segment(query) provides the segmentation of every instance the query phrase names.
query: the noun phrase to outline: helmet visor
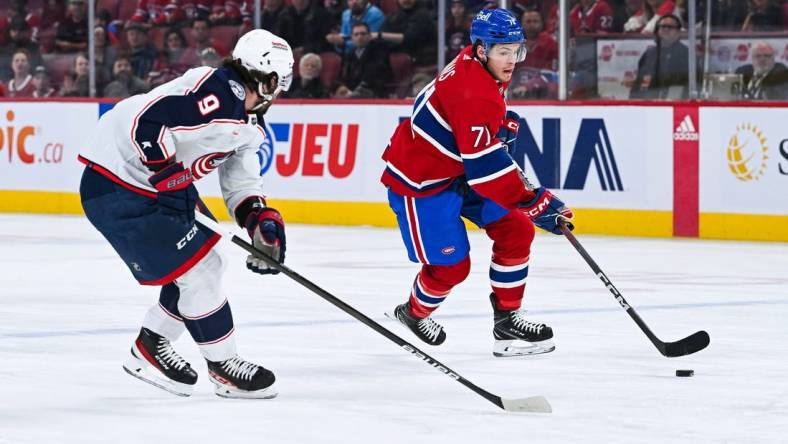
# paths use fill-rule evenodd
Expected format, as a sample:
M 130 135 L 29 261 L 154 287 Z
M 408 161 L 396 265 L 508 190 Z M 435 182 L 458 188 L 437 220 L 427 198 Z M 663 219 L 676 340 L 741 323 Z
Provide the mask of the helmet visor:
M 487 55 L 487 57 L 498 61 L 519 63 L 525 60 L 527 53 L 527 48 L 524 43 L 507 43 L 505 44 L 497 44 L 492 46 Z

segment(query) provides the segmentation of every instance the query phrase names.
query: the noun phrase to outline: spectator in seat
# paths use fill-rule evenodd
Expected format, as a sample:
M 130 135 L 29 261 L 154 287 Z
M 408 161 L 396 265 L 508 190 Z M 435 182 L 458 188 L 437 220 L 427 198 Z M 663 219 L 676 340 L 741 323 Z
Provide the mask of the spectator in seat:
M 423 88 L 434 80 L 434 76 L 427 73 L 419 72 L 414 74 L 411 80 L 410 84 L 410 88 L 407 94 L 407 98 L 416 98 Z
M 510 97 L 514 99 L 538 99 L 547 98 L 549 83 L 542 74 L 541 70 L 555 71 L 557 67 L 558 49 L 557 44 L 552 36 L 543 31 L 543 24 L 541 14 L 536 10 L 523 12 L 521 20 L 526 37 L 525 43 L 528 50 L 526 60 L 516 65 L 509 86 Z
M 345 9 L 345 5 L 343 0 L 322 0 L 323 9 L 327 12 L 330 22 L 330 28 L 333 32 L 337 32 L 340 30 L 342 21 L 342 16 Z M 315 0 L 320 2 L 321 0 Z M 381 23 L 382 26 L 382 20 Z
M 65 21 L 67 15 L 66 0 L 46 0 L 41 10 L 41 20 L 40 29 L 48 29 L 55 28 L 57 24 Z
M 29 61 L 29 55 L 25 49 L 17 49 L 12 56 L 11 66 L 14 74 L 12 78 L 6 83 L 7 93 L 7 97 L 32 97 L 35 89 L 32 83 L 31 67 Z
M 603 0 L 581 0 L 569 11 L 570 21 L 570 26 L 572 37 L 581 34 L 588 34 L 610 32 L 613 22 L 613 12 L 607 3 Z
M 87 50 L 88 40 L 88 25 L 86 15 L 87 8 L 84 0 L 69 0 L 68 5 L 68 12 L 66 18 L 57 25 L 55 44 L 56 51 L 70 53 Z
M 349 55 L 354 47 L 351 39 L 352 25 L 360 22 L 367 24 L 371 33 L 375 33 L 379 32 L 386 18 L 383 12 L 376 6 L 370 4 L 368 0 L 347 0 L 348 8 L 343 11 L 342 15 L 340 33 L 331 33 L 326 36 L 326 40 L 331 44 L 335 45 L 339 51 Z
M 166 33 L 164 39 L 164 51 L 166 55 L 166 66 L 178 73 L 178 77 L 192 67 L 198 66 L 199 62 L 190 58 L 191 56 L 187 52 L 187 42 L 185 37 L 179 28 L 170 28 Z
M 9 38 L 8 34 L 10 30 L 11 26 L 15 19 L 19 18 L 27 24 L 25 29 L 29 31 L 28 38 L 34 41 L 36 40 L 41 22 L 41 19 L 39 15 L 28 11 L 27 5 L 27 1 L 23 0 L 12 0 L 9 4 L 5 14 L 0 14 L 0 47 L 4 46 L 14 39 L 13 37 Z
M 147 29 L 143 24 L 136 22 L 129 22 L 126 27 L 126 40 L 128 48 L 130 52 L 129 58 L 133 68 L 134 75 L 141 78 L 145 78 L 152 69 L 157 57 L 157 53 L 156 49 L 152 44 L 148 42 Z
M 114 80 L 108 84 L 104 90 L 104 97 L 111 97 L 124 98 L 147 92 L 149 89 L 148 85 L 141 79 L 133 74 L 132 66 L 128 56 L 122 55 L 117 57 L 113 66 L 113 70 Z
M 740 31 L 748 12 L 748 1 L 744 0 L 706 0 L 711 1 L 712 13 L 711 25 L 714 31 Z M 704 10 L 698 9 L 699 12 Z
M 748 13 L 740 30 L 747 32 L 759 32 L 778 31 L 782 30 L 782 10 L 770 0 L 749 0 L 749 6 Z
M 625 32 L 630 33 L 641 32 L 645 25 L 645 11 L 644 0 L 625 0 L 624 5 L 615 9 L 611 32 L 621 33 Z
M 191 22 L 197 19 L 201 19 L 210 20 L 211 15 L 213 14 L 217 7 L 217 5 L 221 5 L 221 2 L 216 0 L 182 0 L 181 5 L 187 20 Z
M 735 72 L 743 76 L 742 98 L 752 100 L 788 100 L 788 69 L 783 63 L 776 63 L 774 47 L 764 42 L 755 43 L 752 53 L 752 63 L 739 67 Z
M 200 61 L 200 66 L 206 66 L 214 68 L 217 68 L 221 65 L 222 61 L 221 57 L 218 54 L 215 49 L 210 47 L 202 50 L 199 55 Z
M 416 66 L 433 66 L 437 64 L 437 31 L 435 23 L 429 11 L 417 0 L 397 0 L 398 9 L 387 17 L 377 37 L 387 42 L 392 51 L 402 51 L 411 55 Z
M 522 16 L 521 20 L 526 37 L 525 44 L 528 50 L 526 60 L 520 64 L 522 65 L 535 68 L 555 71 L 557 70 L 558 46 L 554 38 L 543 30 L 543 22 L 540 12 L 535 11 L 526 11 Z
M 186 42 L 185 38 L 178 28 L 172 28 L 167 31 L 164 40 L 164 50 L 157 52 L 157 58 L 152 69 L 145 80 L 152 89 L 162 84 L 179 77 L 189 69 L 197 65 L 185 62 L 184 58 L 186 47 Z
M 329 92 L 322 83 L 320 77 L 322 66 L 322 62 L 320 56 L 314 53 L 307 53 L 302 56 L 299 62 L 299 70 L 300 78 L 296 80 L 287 94 L 286 98 L 318 99 L 329 98 Z
M 446 37 L 445 39 L 447 47 L 445 64 L 454 59 L 465 46 L 467 46 L 470 39 L 469 28 L 470 30 L 471 17 L 468 11 L 466 0 L 452 0 L 449 12 L 449 16 L 446 22 Z
M 261 15 L 261 28 L 280 36 L 282 17 L 285 11 L 285 5 L 284 0 L 263 0 L 263 5 Z
M 286 7 L 281 18 L 279 36 L 285 39 L 291 46 L 294 52 L 302 51 L 304 54 L 312 52 L 318 54 L 331 49 L 324 37 L 332 31 L 332 24 L 327 11 L 318 5 L 317 0 L 291 0 L 291 5 Z
M 646 0 L 644 7 L 644 17 L 643 19 L 645 23 L 641 31 L 642 33 L 649 34 L 656 32 L 656 25 L 661 18 L 668 15 L 673 15 L 677 17 L 674 12 L 676 8 L 674 0 Z
M 353 25 L 351 35 L 353 46 L 353 51 L 344 57 L 341 76 L 341 85 L 334 94 L 336 98 L 382 98 L 387 96 L 386 86 L 390 82 L 392 75 L 389 63 L 389 53 L 385 46 L 380 39 L 373 39 L 368 24 L 361 22 Z
M 7 80 L 13 76 L 13 72 L 11 68 L 11 59 L 14 53 L 21 48 L 27 51 L 29 66 L 35 66 L 42 65 L 43 61 L 37 44 L 32 42 L 30 38 L 30 30 L 27 22 L 22 16 L 16 16 L 11 19 L 8 30 L 9 43 L 0 48 L 0 77 Z
M 138 0 L 136 10 L 130 21 L 144 24 L 148 23 L 154 26 L 172 26 L 184 21 L 186 17 L 184 10 L 181 6 L 179 0 Z
M 94 29 L 95 61 L 95 66 L 97 74 L 97 79 L 100 75 L 103 79 L 107 79 L 111 78 L 112 68 L 116 55 L 116 51 L 114 47 L 110 45 L 108 35 L 105 28 L 97 25 Z
M 668 14 L 661 18 L 656 25 L 657 31 L 656 46 L 649 47 L 641 57 L 638 63 L 638 71 L 630 92 L 630 98 L 652 99 L 657 98 L 676 98 L 671 91 L 676 88 L 680 89 L 682 98 L 687 98 L 689 49 L 679 41 L 681 26 L 679 18 L 672 14 Z
M 34 89 L 32 97 L 39 98 L 44 98 L 51 97 L 55 94 L 55 90 L 51 86 L 49 77 L 45 67 L 43 66 L 37 66 L 33 73 L 32 83 L 34 87 Z
M 79 53 L 74 60 L 74 65 L 71 72 L 63 78 L 63 84 L 61 88 L 60 95 L 66 97 L 90 97 L 89 80 L 89 63 L 87 55 L 83 53 Z M 99 86 L 99 79 L 96 79 L 97 87 Z
M 227 55 L 224 48 L 221 44 L 215 42 L 211 35 L 211 26 L 207 18 L 197 18 L 192 23 L 191 29 L 192 39 L 192 44 L 187 49 L 183 57 L 183 61 L 191 66 L 197 66 L 199 63 L 199 56 L 202 51 L 207 48 L 212 48 L 222 57 Z
M 241 6 L 240 2 L 230 0 L 228 1 L 214 2 L 213 8 L 209 17 L 210 22 L 214 25 L 229 25 L 233 26 L 241 24 Z

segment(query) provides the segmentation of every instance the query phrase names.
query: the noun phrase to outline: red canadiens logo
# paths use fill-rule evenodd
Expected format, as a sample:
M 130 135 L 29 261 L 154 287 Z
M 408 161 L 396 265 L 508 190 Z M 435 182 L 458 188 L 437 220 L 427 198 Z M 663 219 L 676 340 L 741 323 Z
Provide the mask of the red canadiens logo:
M 742 43 L 737 46 L 736 53 L 735 57 L 737 61 L 743 62 L 747 60 L 749 56 L 749 49 L 750 49 L 748 44 L 747 44 Z
M 445 255 L 450 255 L 456 251 L 456 248 L 453 246 L 447 246 L 449 247 L 445 247 L 440 251 Z
M 195 179 L 199 179 L 205 176 L 217 168 L 231 156 L 235 153 L 230 151 L 229 153 L 213 153 L 202 156 L 193 162 L 191 169 L 193 175 Z
M 609 61 L 613 58 L 614 52 L 614 46 L 612 45 L 603 45 L 600 52 L 600 58 L 604 61 L 608 62 Z

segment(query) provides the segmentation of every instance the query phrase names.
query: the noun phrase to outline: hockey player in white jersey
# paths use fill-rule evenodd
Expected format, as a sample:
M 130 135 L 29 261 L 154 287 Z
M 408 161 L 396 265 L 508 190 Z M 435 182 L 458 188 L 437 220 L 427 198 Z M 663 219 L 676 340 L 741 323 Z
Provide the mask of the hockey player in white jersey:
M 239 225 L 246 228 L 255 245 L 283 263 L 285 256 L 285 226 L 279 213 L 265 204 L 256 152 L 265 139 L 258 122 L 277 95 L 288 88 L 292 79 L 293 54 L 287 42 L 265 30 L 253 30 L 240 38 L 231 55 L 220 68 L 198 67 L 146 94 L 125 99 L 101 117 L 93 141 L 80 153 L 79 160 L 86 165 L 80 187 L 83 208 L 90 222 L 105 236 L 140 284 L 161 286 L 159 302 L 148 310 L 124 368 L 129 374 L 175 394 L 189 396 L 197 380 L 197 372 L 170 346 L 186 328 L 207 362 L 208 374 L 218 396 L 267 399 L 276 396 L 274 373 L 237 355 L 231 310 L 220 284 L 226 261 L 213 248 L 220 236 L 195 221 L 195 207 L 207 213 L 192 182 L 217 169 L 226 206 Z M 246 266 L 257 273 L 278 273 L 250 255 Z

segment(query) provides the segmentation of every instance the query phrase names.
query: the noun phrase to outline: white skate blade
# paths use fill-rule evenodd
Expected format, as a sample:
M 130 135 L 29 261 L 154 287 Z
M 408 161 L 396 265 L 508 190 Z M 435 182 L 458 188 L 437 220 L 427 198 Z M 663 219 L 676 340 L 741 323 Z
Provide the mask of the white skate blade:
M 515 399 L 502 399 L 502 402 L 504 410 L 512 412 L 522 412 L 545 413 L 552 413 L 552 408 L 547 399 L 542 396 L 534 396 L 534 397 Z
M 553 351 L 555 347 L 552 340 L 547 340 L 536 342 L 530 342 L 519 340 L 494 340 L 494 344 L 493 355 L 497 357 L 506 357 L 525 356 L 548 353 Z
M 139 359 L 133 356 L 123 365 L 123 369 L 130 375 L 136 378 L 168 392 L 180 396 L 187 397 L 192 394 L 194 386 L 177 382 L 170 379 L 165 376 L 157 369 L 151 365 L 146 361 Z
M 278 394 L 275 383 L 270 386 L 260 390 L 254 391 L 248 391 L 239 389 L 233 386 L 222 383 L 209 374 L 209 378 L 214 385 L 214 391 L 216 395 L 224 398 L 239 399 L 270 399 L 275 398 Z

